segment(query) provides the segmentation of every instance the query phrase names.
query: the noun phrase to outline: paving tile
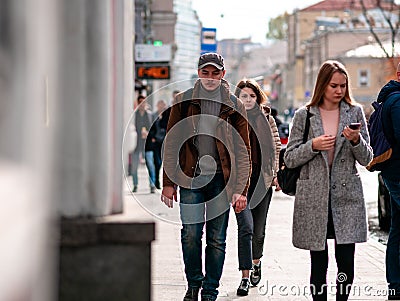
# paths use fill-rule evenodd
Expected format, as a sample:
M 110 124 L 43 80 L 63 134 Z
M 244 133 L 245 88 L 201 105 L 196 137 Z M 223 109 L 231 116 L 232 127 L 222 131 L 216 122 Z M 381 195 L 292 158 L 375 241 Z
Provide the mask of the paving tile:
M 267 222 L 266 238 L 262 263 L 262 280 L 259 287 L 252 287 L 247 297 L 236 297 L 236 290 L 242 274 L 238 271 L 237 252 L 237 226 L 234 214 L 231 210 L 228 230 L 226 258 L 220 287 L 218 301 L 239 300 L 243 301 L 250 300 L 281 300 L 300 301 L 313 300 L 309 295 L 309 278 L 310 260 L 308 251 L 294 248 L 291 242 L 291 230 L 293 206 L 293 199 L 279 192 L 274 194 L 270 207 Z M 182 300 L 186 289 L 186 284 L 180 244 L 180 224 L 166 222 L 169 218 L 174 219 L 180 217 L 177 208 L 171 210 L 160 205 L 159 194 L 151 194 L 147 192 L 147 186 L 141 191 L 139 185 L 139 193 L 136 198 L 140 199 L 140 205 L 127 190 L 125 194 L 126 214 L 130 217 L 153 220 L 156 224 L 156 239 L 152 245 L 152 286 L 153 300 L 159 301 Z M 350 300 L 387 300 L 386 294 L 385 267 L 385 246 L 373 240 L 369 240 L 367 243 L 357 244 L 355 263 L 356 267 L 354 283 Z M 336 266 L 334 258 L 333 242 L 328 242 L 329 252 L 328 283 L 335 284 Z M 143 209 L 143 203 L 157 213 L 150 214 L 148 208 Z M 330 295 L 328 300 L 335 300 L 334 296 Z

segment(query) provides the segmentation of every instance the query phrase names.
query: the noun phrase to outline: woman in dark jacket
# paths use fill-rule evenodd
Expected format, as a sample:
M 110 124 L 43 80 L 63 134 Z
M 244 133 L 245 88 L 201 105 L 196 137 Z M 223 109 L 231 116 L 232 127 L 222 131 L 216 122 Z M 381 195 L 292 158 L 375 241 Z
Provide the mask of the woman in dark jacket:
M 262 104 L 268 99 L 255 80 L 251 79 L 243 79 L 237 85 L 235 94 L 243 103 L 246 109 L 249 125 L 249 134 L 251 150 L 252 171 L 248 193 L 248 205 L 245 210 L 236 214 L 238 226 L 238 246 L 239 268 L 242 272 L 242 279 L 239 287 L 237 291 L 237 295 L 247 295 L 250 284 L 257 285 L 261 279 L 261 265 L 260 258 L 262 257 L 265 235 L 265 229 L 268 210 L 272 195 L 272 186 L 276 172 L 276 148 L 280 148 L 280 143 L 277 147 L 273 133 L 276 129 L 276 125 L 273 117 L 268 115 L 270 109 Z M 252 272 L 250 276 L 250 269 Z

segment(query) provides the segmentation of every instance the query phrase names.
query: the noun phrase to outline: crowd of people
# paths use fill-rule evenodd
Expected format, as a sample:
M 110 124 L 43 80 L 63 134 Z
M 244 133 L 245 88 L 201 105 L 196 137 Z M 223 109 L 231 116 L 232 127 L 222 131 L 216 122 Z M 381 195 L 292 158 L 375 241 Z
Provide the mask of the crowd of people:
M 238 269 L 242 274 L 236 295 L 247 296 L 251 285 L 257 287 L 262 277 L 261 260 L 265 246 L 267 216 L 274 189 L 280 190 L 277 178 L 279 155 L 281 148 L 276 110 L 268 106 L 267 97 L 257 82 L 250 78 L 240 79 L 233 92 L 224 78 L 226 71 L 223 57 L 216 53 L 206 53 L 199 57 L 197 73 L 199 78 L 192 88 L 182 92 L 174 91 L 173 102 L 169 109 L 163 100 L 158 101 L 156 113 L 151 114 L 142 103 L 145 97 L 138 97 L 139 108 L 135 113 L 135 123 L 137 134 L 137 146 L 132 155 L 133 192 L 137 191 L 137 167 L 139 155 L 144 157 L 149 174 L 150 192 L 154 192 L 154 188 L 162 189 L 161 201 L 171 209 L 178 200 L 182 225 L 181 240 L 187 287 L 183 301 L 202 300 L 216 300 L 225 258 L 226 237 L 230 208 L 235 212 L 238 229 Z M 310 251 L 310 292 L 314 300 L 327 300 L 328 239 L 333 239 L 337 273 L 346 275 L 346 280 L 337 282 L 336 300 L 348 300 L 355 273 L 354 263 L 355 244 L 367 241 L 367 216 L 361 180 L 356 165 L 367 166 L 373 156 L 364 108 L 352 98 L 349 74 L 344 65 L 337 61 L 329 60 L 321 64 L 310 101 L 294 113 L 284 160 L 288 168 L 301 167 L 294 202 L 292 240 L 293 246 Z M 383 112 L 385 133 L 390 137 L 393 153 L 382 173 L 392 201 L 392 223 L 388 239 L 386 260 L 388 288 L 393 292 L 388 300 L 400 300 L 400 129 L 400 93 L 391 93 L 400 90 L 400 63 L 396 78 L 382 88 L 378 97 L 385 106 Z M 205 244 L 204 269 L 202 239 L 205 229 Z M 303 139 L 307 121 L 309 123 L 306 143 Z M 161 166 L 163 170 L 162 186 L 159 177 Z M 350 127 L 350 123 L 358 123 L 356 127 Z

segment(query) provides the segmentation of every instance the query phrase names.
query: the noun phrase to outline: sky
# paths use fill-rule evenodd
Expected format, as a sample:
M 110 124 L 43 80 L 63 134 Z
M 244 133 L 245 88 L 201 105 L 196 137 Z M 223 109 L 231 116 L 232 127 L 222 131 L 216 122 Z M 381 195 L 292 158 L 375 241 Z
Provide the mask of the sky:
M 292 13 L 295 8 L 301 9 L 319 2 L 322 0 L 274 0 L 270 1 L 264 0 L 192 0 L 192 6 L 197 12 L 204 27 L 217 28 L 217 40 L 232 38 L 238 39 L 251 37 L 253 42 L 259 42 L 264 44 L 267 41 L 265 37 L 267 32 L 269 19 L 274 18 L 286 12 Z

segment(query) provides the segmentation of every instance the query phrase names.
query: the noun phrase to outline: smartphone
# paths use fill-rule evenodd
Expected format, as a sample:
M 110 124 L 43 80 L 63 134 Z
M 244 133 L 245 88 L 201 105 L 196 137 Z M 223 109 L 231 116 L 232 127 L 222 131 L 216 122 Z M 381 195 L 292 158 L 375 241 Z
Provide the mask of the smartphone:
M 355 123 L 351 123 L 349 126 L 350 129 L 355 130 L 359 129 L 361 127 L 361 123 L 357 122 Z

